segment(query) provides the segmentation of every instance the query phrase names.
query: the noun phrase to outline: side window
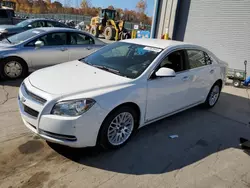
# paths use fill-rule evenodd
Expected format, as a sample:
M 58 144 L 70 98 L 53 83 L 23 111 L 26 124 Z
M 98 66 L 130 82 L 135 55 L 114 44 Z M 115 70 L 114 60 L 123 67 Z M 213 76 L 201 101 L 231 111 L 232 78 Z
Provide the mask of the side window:
M 173 52 L 163 59 L 161 63 L 160 64 L 160 65 L 157 70 L 158 70 L 163 67 L 172 69 L 176 72 L 180 72 L 186 70 L 185 57 L 184 52 L 183 50 L 180 50 Z
M 52 23 L 54 22 L 51 22 L 47 21 L 47 27 L 54 27 L 56 26 Z
M 212 60 L 207 53 L 204 52 L 205 60 L 206 65 L 212 64 Z
M 1 11 L 0 9 L 0 18 L 8 18 L 8 14 L 7 14 L 6 10 L 2 9 Z
M 55 46 L 66 45 L 67 39 L 67 34 L 65 33 L 49 33 L 51 34 L 47 34 L 33 41 L 32 41 L 25 46 L 32 47 L 30 46 L 35 46 L 35 42 L 38 41 L 42 41 L 44 44 L 44 46 Z
M 90 36 L 78 33 L 70 33 L 70 45 L 83 45 L 94 44 L 94 41 Z
M 199 50 L 187 50 L 187 52 L 189 63 L 190 69 L 196 68 L 211 64 L 211 60 L 209 56 L 204 52 Z
M 32 28 L 45 27 L 45 21 L 36 21 L 32 23 L 31 22 Z

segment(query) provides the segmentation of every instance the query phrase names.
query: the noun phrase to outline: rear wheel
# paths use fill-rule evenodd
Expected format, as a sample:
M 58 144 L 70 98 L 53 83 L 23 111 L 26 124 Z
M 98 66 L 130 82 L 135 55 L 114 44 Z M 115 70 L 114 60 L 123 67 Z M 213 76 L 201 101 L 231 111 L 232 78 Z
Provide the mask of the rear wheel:
M 115 36 L 116 31 L 114 31 L 116 30 L 111 27 L 109 26 L 105 28 L 104 33 L 105 39 L 109 40 L 113 40 Z
M 204 106 L 208 108 L 212 108 L 217 102 L 219 98 L 221 90 L 221 87 L 220 82 L 219 84 L 218 82 L 214 84 L 210 91 L 204 104 Z
M 100 144 L 103 148 L 110 149 L 115 149 L 120 147 L 126 144 L 133 134 L 137 128 L 138 126 L 138 115 L 134 109 L 128 106 L 122 106 L 110 114 L 104 121 L 101 128 L 99 138 Z
M 0 70 L 1 78 L 6 79 L 15 79 L 26 76 L 28 72 L 28 69 L 26 63 L 21 59 L 15 57 L 12 57 L 4 59 L 0 68 Z

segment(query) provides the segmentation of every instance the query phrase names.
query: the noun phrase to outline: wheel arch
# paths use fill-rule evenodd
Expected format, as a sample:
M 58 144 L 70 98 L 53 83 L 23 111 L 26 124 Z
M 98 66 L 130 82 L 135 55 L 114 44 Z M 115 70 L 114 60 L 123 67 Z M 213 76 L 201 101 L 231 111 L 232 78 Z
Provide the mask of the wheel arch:
M 222 89 L 223 83 L 222 79 L 218 79 L 213 85 L 212 88 L 217 82 L 220 86 L 220 89 Z

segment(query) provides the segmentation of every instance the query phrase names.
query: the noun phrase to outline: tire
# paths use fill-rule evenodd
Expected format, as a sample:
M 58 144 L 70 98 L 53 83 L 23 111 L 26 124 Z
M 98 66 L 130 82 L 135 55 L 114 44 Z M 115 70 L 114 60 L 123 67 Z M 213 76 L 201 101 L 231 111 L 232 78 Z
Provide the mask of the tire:
M 123 40 L 124 39 L 123 32 L 120 32 L 119 35 L 119 40 Z
M 115 32 L 115 28 L 114 30 L 111 26 L 107 26 L 109 27 L 106 27 L 104 31 L 104 35 L 106 40 L 113 40 L 115 36 L 116 30 Z
M 131 39 L 131 35 L 128 33 L 126 33 L 124 38 L 127 39 Z
M 28 72 L 28 68 L 26 63 L 21 59 L 16 57 L 8 57 L 10 58 L 3 59 L 1 63 L 0 64 L 0 75 L 2 79 L 7 80 L 11 80 L 21 78 L 27 76 Z
M 236 87 L 240 87 L 241 85 L 241 81 L 239 80 L 233 80 L 233 86 Z
M 97 27 L 93 27 L 90 29 L 90 33 L 97 38 L 99 37 L 99 33 L 98 26 Z
M 134 109 L 128 106 L 123 106 L 110 113 L 104 121 L 99 132 L 99 136 L 98 141 L 99 139 L 99 144 L 105 149 L 116 149 L 123 146 L 124 145 L 130 140 L 133 134 L 134 134 L 138 127 L 139 118 L 138 115 Z M 118 123 L 118 117 L 123 116 L 121 115 L 125 115 L 124 117 L 128 120 L 130 119 L 131 121 L 127 121 L 128 125 L 130 125 L 128 122 L 132 122 L 130 128 L 127 127 L 130 127 L 121 124 L 115 125 L 115 123 Z M 116 140 L 118 137 L 118 134 L 123 135 L 124 139 L 119 141 L 118 139 Z M 125 130 L 128 135 L 124 134 Z M 126 127 L 129 128 L 127 130 Z M 114 142 L 117 141 L 116 143 Z
M 210 91 L 205 102 L 203 106 L 207 108 L 211 108 L 214 107 L 218 100 L 220 96 L 221 90 L 221 84 L 217 82 L 216 82 L 210 90 Z

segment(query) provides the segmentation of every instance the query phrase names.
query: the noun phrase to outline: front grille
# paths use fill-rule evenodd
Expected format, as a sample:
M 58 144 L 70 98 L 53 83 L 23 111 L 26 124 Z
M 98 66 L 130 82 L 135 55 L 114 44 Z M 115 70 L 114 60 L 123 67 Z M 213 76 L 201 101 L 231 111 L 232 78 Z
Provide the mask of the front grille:
M 38 117 L 39 112 L 38 112 L 35 110 L 34 110 L 31 108 L 23 104 L 24 111 L 28 114 L 34 117 Z
M 25 84 L 23 84 L 24 89 L 28 96 L 32 98 L 33 100 L 38 102 L 39 103 L 43 105 L 44 104 L 48 101 L 47 100 L 40 97 L 31 92 L 26 88 Z
M 70 135 L 66 135 L 54 133 L 42 130 L 43 129 L 39 129 L 40 134 L 42 134 L 56 139 L 70 141 L 75 141 L 78 139 L 74 136 Z

